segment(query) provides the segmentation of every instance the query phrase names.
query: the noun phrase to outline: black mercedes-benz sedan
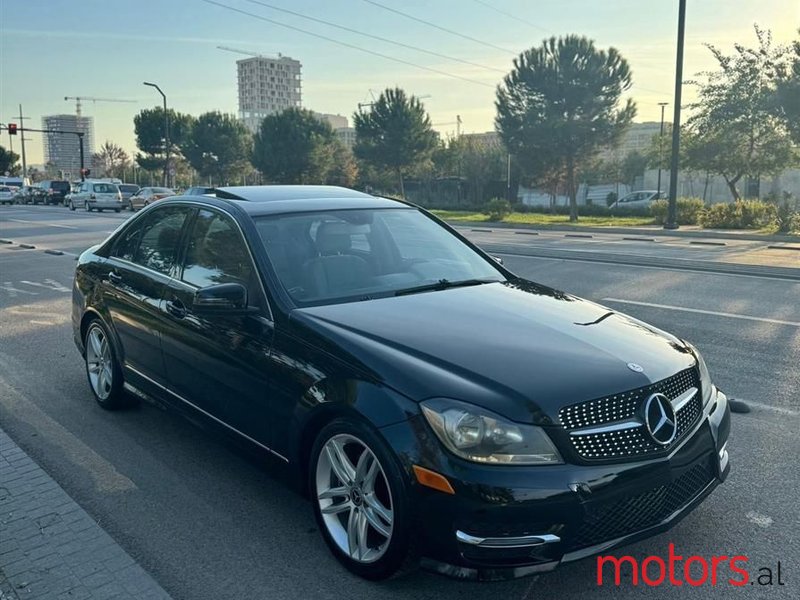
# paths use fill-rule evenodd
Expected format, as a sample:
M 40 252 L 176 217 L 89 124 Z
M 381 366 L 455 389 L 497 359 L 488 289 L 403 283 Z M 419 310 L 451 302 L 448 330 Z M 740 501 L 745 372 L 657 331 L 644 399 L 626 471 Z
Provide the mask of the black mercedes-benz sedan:
M 139 212 L 102 243 L 81 255 L 74 280 L 72 317 L 76 344 L 84 358 L 90 388 L 102 407 L 114 410 L 144 396 L 183 410 L 273 457 L 307 492 L 324 541 L 348 570 L 378 580 L 416 563 L 458 577 L 486 579 L 537 573 L 668 529 L 700 503 L 728 474 L 729 409 L 726 396 L 713 385 L 702 357 L 691 344 L 616 311 L 518 277 L 431 214 L 410 204 L 332 186 L 219 187 L 214 196 L 168 198 Z

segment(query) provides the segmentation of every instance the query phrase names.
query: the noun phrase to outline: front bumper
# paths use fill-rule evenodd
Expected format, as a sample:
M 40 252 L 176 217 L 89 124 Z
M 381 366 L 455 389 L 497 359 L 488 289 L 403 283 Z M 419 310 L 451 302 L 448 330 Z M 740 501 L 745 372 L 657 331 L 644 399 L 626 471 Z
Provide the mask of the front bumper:
M 565 464 L 541 467 L 484 466 L 462 461 L 444 453 L 423 423 L 392 425 L 382 431 L 402 456 L 447 477 L 456 493 L 452 496 L 414 484 L 414 503 L 419 523 L 418 541 L 424 567 L 461 579 L 507 579 L 553 570 L 562 563 L 574 561 L 666 531 L 703 501 L 727 476 L 730 468 L 726 447 L 730 426 L 730 414 L 726 395 L 716 390 L 701 419 L 669 455 L 646 460 L 600 465 Z

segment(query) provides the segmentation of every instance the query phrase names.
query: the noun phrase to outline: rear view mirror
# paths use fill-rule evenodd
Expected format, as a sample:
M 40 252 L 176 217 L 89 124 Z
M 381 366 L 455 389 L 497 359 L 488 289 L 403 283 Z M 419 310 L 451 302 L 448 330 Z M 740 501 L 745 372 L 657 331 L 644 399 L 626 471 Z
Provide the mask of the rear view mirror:
M 196 292 L 193 303 L 193 308 L 200 313 L 244 314 L 248 312 L 248 291 L 241 283 L 225 283 L 208 286 L 200 289 Z

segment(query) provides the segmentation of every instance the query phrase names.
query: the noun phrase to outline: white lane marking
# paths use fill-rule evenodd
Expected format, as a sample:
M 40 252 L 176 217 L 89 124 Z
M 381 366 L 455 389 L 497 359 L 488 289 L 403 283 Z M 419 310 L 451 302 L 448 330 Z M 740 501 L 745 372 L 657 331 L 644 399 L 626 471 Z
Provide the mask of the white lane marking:
M 46 226 L 59 228 L 70 229 L 79 229 L 78 227 L 66 225 L 58 224 L 47 223 L 39 221 L 33 221 L 17 219 L 6 219 L 9 221 Z
M 45 279 L 43 283 L 24 280 L 21 280 L 20 283 L 32 286 L 44 288 L 50 290 L 62 292 L 71 292 L 70 288 L 66 287 L 52 279 Z
M 774 520 L 769 516 L 763 515 L 754 511 L 750 511 L 745 514 L 745 517 L 753 523 L 763 528 L 767 528 L 771 526 Z
M 13 287 L 12 282 L 7 281 L 0 285 L 0 289 L 8 292 L 9 296 L 13 298 L 19 294 L 34 295 L 38 295 L 38 292 L 32 292 L 25 290 L 21 290 Z
M 800 322 L 789 321 L 769 318 L 706 310 L 652 303 L 620 299 L 607 297 L 602 299 L 603 302 L 610 302 L 636 305 L 671 310 L 710 315 L 731 318 L 769 323 L 789 326 L 800 327 Z
M 104 493 L 115 493 L 133 490 L 137 487 L 132 480 L 119 472 L 114 465 L 87 445 L 57 421 L 44 412 L 37 404 L 8 384 L 0 376 L 0 403 L 18 419 L 24 422 L 37 431 L 41 439 L 45 439 L 75 465 L 85 471 L 92 478 L 96 491 Z M 3 368 L 14 367 L 19 374 L 21 366 L 13 364 L 7 355 L 0 354 L 0 364 Z

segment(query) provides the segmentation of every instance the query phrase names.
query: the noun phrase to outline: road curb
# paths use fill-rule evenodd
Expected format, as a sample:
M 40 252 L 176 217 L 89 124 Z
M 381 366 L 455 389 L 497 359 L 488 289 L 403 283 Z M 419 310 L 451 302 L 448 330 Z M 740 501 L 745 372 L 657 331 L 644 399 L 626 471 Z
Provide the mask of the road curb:
M 683 259 L 661 257 L 635 256 L 620 254 L 578 250 L 556 250 L 540 248 L 527 248 L 523 246 L 488 243 L 480 243 L 481 247 L 488 252 L 498 254 L 595 262 L 633 266 L 650 267 L 738 275 L 742 275 L 783 279 L 795 281 L 800 281 L 800 268 L 782 267 L 775 267 Z
M 792 235 L 744 233 L 733 233 L 717 230 L 666 230 L 661 228 L 629 227 L 615 227 L 555 225 L 541 224 L 540 225 L 497 222 L 463 221 L 445 220 L 448 224 L 454 227 L 482 227 L 500 229 L 529 229 L 539 231 L 548 231 L 625 234 L 645 236 L 658 236 L 696 238 L 713 238 L 735 240 L 773 242 L 800 242 L 800 236 Z
M 23 450 L 0 428 L 0 471 L 3 475 L 0 493 L 0 598 L 79 598 L 89 600 L 104 600 L 112 597 L 122 600 L 171 600 L 169 596 L 149 574 L 120 546 Z

